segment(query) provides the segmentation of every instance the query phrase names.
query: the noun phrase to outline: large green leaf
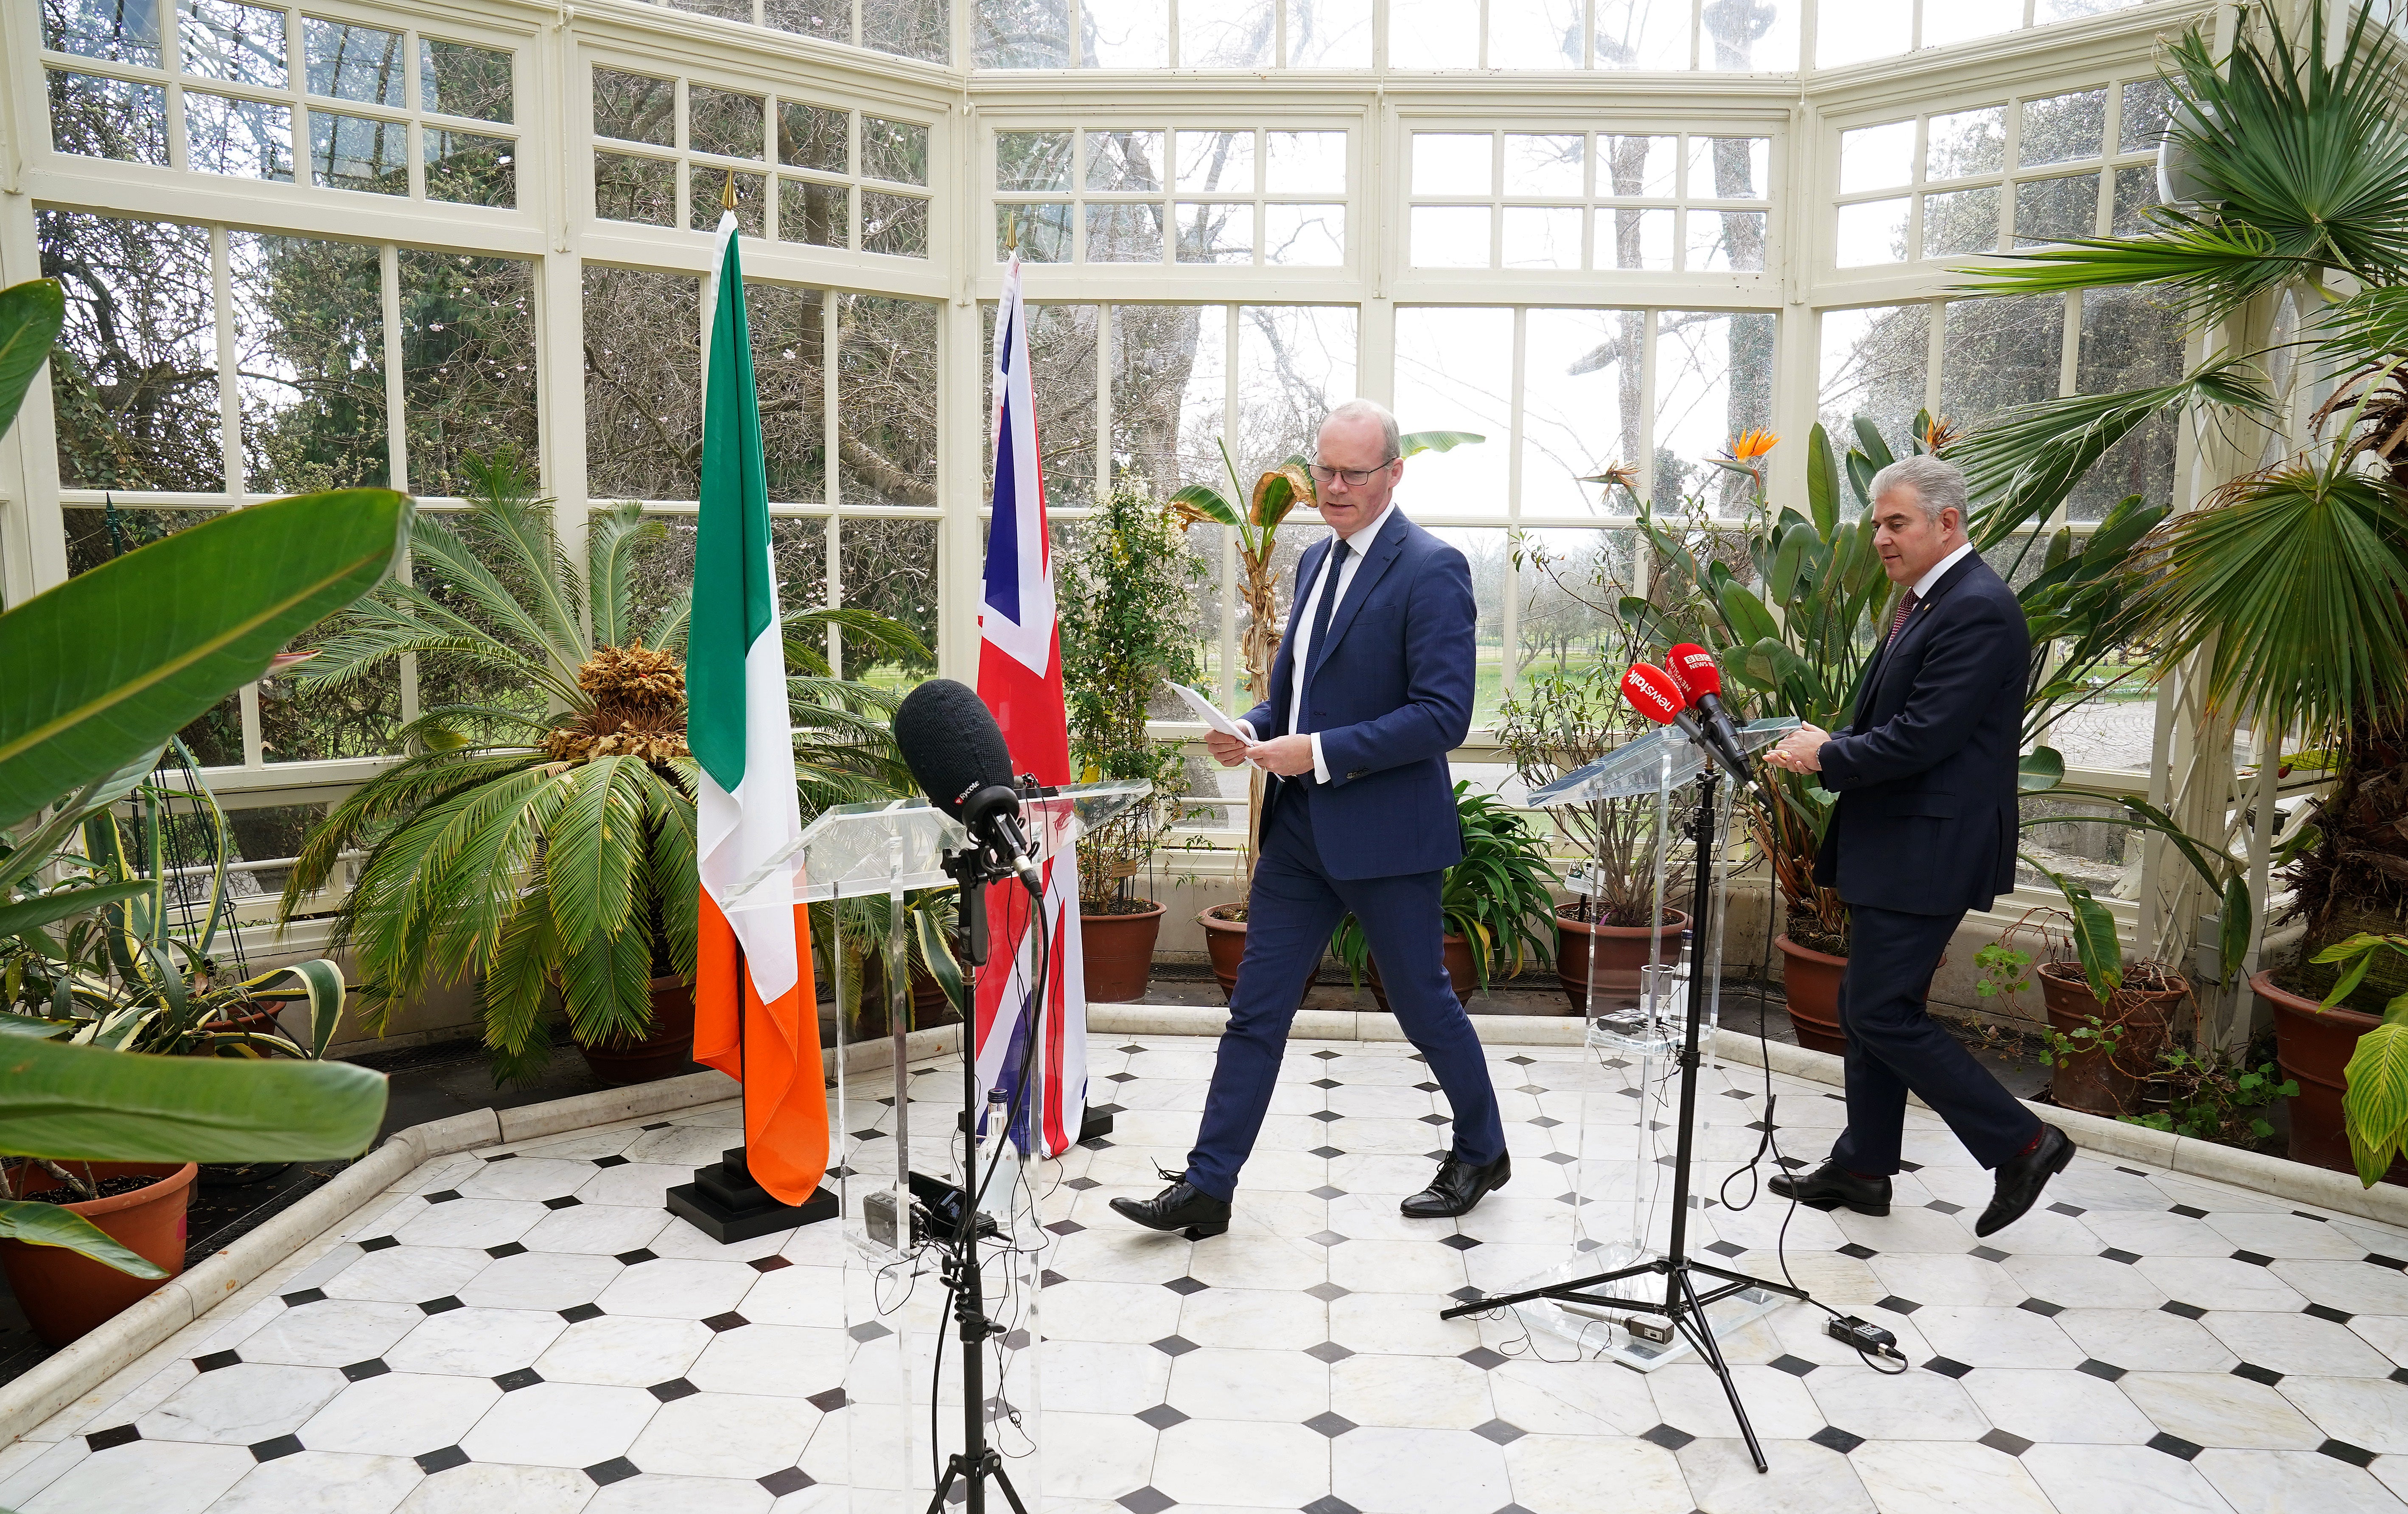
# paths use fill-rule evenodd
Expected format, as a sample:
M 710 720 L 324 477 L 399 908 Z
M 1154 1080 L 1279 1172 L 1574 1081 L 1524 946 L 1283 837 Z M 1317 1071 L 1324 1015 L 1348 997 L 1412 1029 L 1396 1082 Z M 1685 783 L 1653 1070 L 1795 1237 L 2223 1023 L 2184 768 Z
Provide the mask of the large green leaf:
M 45 1202 L 0 1201 L 0 1237 L 31 1245 L 66 1248 L 139 1278 L 164 1278 L 167 1272 L 115 1240 L 87 1219 L 58 1204 Z
M 1718 598 L 1726 620 L 1735 639 L 1743 643 L 1753 643 L 1768 639 L 1779 640 L 1780 631 L 1770 613 L 1754 593 L 1734 581 L 1722 584 Z
M 243 986 L 257 998 L 273 1001 L 290 997 L 299 998 L 308 1003 L 310 1030 L 307 1046 L 312 1058 L 322 1057 L 338 1025 L 347 997 L 347 988 L 339 964 L 328 959 L 317 959 L 276 969 L 247 981 Z M 293 980 L 293 992 L 280 991 L 277 986 L 287 979 Z
M 0 291 L 0 436 L 12 426 L 24 395 L 43 365 L 64 324 L 64 296 L 55 280 L 33 280 Z
M 2066 766 L 2061 754 L 2053 748 L 2042 744 L 2019 759 L 2017 787 L 2022 792 L 2040 792 L 2053 788 L 2062 782 Z
M 227 513 L 115 559 L 0 614 L 0 662 L 21 674 L 0 679 L 0 829 L 16 824 L 40 806 L 152 750 L 231 690 L 265 673 L 271 658 L 297 635 L 373 588 L 398 558 L 410 517 L 410 501 L 388 490 L 350 490 L 268 502 Z
M 1169 504 L 1174 507 L 1184 507 L 1194 517 L 1234 527 L 1240 526 L 1237 512 L 1211 486 L 1199 483 L 1183 486 L 1170 497 Z
M 1830 541 L 1839 523 L 1839 467 L 1829 438 L 1823 425 L 1817 421 L 1809 433 L 1807 474 L 1809 504 L 1816 531 L 1825 541 Z
M 2246 875 L 2237 872 L 2225 885 L 2219 927 L 2219 956 L 2225 979 L 2230 979 L 2245 959 L 2252 933 L 2255 909 Z
M 0 1153 L 92 1161 L 240 1162 L 355 1157 L 371 1143 L 385 1113 L 386 1079 L 380 1074 L 350 1063 L 157 1057 L 13 1037 L 0 1039 Z
M 139 880 L 79 887 L 67 887 L 0 906 L 0 938 L 12 937 L 109 903 L 154 897 L 158 887 L 155 879 Z
M 1402 434 L 1399 438 L 1399 456 L 1410 457 L 1423 452 L 1448 452 L 1459 445 L 1483 443 L 1485 440 L 1484 435 L 1459 431 L 1431 430 Z
M 2344 1070 L 2344 1125 L 2361 1183 L 2369 1189 L 2384 1177 L 2408 1136 L 2408 1026 L 2385 1023 L 2361 1034 Z

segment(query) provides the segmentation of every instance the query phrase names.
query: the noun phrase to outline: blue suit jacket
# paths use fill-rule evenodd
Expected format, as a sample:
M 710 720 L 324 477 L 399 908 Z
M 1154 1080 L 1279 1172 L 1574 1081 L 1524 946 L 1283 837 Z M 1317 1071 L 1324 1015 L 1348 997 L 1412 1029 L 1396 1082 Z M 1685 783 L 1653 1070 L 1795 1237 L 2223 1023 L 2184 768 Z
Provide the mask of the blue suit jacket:
M 1894 642 L 1870 661 L 1856 692 L 1852 723 L 1822 748 L 1820 784 L 1840 796 L 1816 862 L 1815 881 L 1837 888 L 1846 903 L 1922 915 L 1950 915 L 1984 908 L 2014 886 L 2018 815 L 2017 762 L 2030 646 L 2026 618 L 2014 592 L 1976 553 L 1953 566 L 1909 618 Z
M 1301 677 L 1306 732 L 1319 732 L 1331 782 L 1319 785 L 1311 773 L 1272 782 L 1267 803 L 1305 799 L 1323 868 L 1334 878 L 1355 879 L 1426 872 L 1451 866 L 1464 855 L 1446 756 L 1469 731 L 1476 681 L 1474 598 L 1465 556 L 1394 511 L 1367 552 Z M 1269 698 L 1244 717 L 1262 739 L 1289 733 L 1290 695 L 1298 677 L 1292 637 L 1283 638 L 1271 670 Z M 1308 549 L 1300 560 L 1290 603 L 1299 607 L 1330 552 L 1334 536 Z

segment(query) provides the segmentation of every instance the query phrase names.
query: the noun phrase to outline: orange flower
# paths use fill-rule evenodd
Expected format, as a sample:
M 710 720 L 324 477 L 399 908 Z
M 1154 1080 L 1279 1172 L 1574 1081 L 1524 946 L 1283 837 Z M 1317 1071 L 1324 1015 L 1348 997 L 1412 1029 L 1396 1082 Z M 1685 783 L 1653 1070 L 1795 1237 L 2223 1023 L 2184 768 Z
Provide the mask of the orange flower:
M 1638 471 L 1634 464 L 1616 462 L 1608 466 L 1601 473 L 1584 477 L 1579 482 L 1598 483 L 1610 488 L 1618 486 L 1627 489 L 1635 489 L 1638 479 Z
M 1946 416 L 1929 416 L 1921 440 L 1926 453 L 1937 454 L 1957 440 L 1960 434 L 1955 424 Z
M 1751 464 L 1768 454 L 1778 443 L 1780 439 L 1769 430 L 1758 428 L 1745 431 L 1731 441 L 1727 454 L 1732 461 L 1744 465 Z

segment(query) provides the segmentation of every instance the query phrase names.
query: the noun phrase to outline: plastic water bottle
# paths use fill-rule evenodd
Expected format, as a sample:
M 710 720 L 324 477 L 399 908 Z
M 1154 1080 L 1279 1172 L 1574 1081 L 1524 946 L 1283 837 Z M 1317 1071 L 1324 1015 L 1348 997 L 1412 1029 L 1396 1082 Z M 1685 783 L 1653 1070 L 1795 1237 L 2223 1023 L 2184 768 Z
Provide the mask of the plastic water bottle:
M 999 1227 L 1009 1230 L 1020 1175 L 1021 1156 L 1009 1132 L 1009 1109 L 999 1090 L 990 1095 L 972 1188 L 984 1190 L 978 1204 L 981 1210 L 994 1218 Z

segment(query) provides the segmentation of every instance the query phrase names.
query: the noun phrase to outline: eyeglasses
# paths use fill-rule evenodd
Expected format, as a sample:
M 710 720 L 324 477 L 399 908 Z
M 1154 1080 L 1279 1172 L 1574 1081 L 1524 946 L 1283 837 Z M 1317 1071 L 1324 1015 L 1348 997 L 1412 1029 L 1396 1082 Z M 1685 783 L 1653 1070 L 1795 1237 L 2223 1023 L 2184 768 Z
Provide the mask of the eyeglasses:
M 1349 487 L 1363 487 L 1391 465 L 1384 463 L 1376 468 L 1366 469 L 1340 469 L 1318 463 L 1310 463 L 1307 471 L 1316 483 L 1327 484 L 1342 475 Z

